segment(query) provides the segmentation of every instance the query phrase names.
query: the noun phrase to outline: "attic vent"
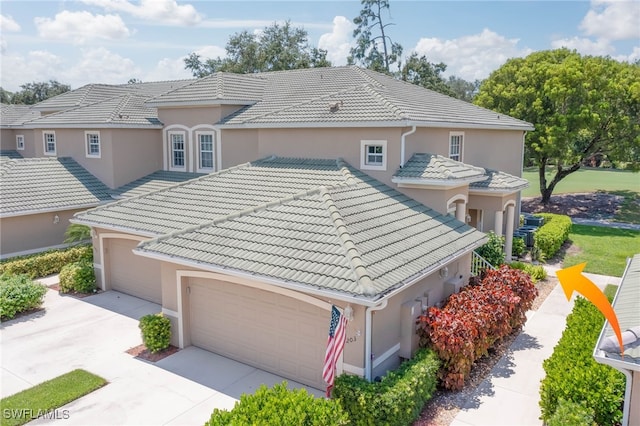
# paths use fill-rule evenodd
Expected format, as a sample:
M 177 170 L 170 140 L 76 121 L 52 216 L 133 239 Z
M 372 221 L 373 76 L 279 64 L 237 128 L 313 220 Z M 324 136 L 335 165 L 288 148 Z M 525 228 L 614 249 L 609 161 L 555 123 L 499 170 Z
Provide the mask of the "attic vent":
M 343 105 L 343 101 L 339 100 L 341 101 L 337 101 L 334 103 L 330 103 L 329 106 L 329 111 L 332 112 L 337 112 Z

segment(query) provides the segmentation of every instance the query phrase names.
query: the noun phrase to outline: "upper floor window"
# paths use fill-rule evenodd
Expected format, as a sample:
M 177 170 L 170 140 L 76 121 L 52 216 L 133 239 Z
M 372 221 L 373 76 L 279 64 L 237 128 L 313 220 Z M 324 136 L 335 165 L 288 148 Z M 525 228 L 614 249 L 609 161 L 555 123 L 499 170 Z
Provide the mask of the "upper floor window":
M 463 146 L 464 132 L 450 132 L 449 137 L 449 158 L 453 160 L 463 162 L 462 152 L 463 154 Z
M 185 145 L 185 132 L 169 132 L 170 139 L 171 157 L 171 167 L 173 168 L 184 169 L 186 164 Z
M 46 155 L 56 155 L 56 139 L 54 131 L 43 131 L 43 135 L 44 153 Z
M 214 138 L 213 133 L 197 133 L 198 149 L 199 154 L 198 167 L 199 170 L 213 170 L 214 166 L 214 151 L 213 144 Z
M 387 156 L 387 140 L 361 140 L 361 161 L 360 168 L 367 170 L 386 170 Z
M 85 139 L 86 157 L 95 157 L 100 158 L 101 154 L 100 139 L 100 132 L 96 131 L 85 131 Z
M 24 135 L 16 135 L 16 149 L 19 150 L 24 150 L 25 146 L 25 144 Z

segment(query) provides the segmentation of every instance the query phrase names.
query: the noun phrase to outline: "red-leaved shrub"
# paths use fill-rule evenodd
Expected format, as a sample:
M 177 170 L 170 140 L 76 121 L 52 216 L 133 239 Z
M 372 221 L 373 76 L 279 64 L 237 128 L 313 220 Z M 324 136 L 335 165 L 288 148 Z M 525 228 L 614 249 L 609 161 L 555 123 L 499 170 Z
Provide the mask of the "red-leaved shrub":
M 489 348 L 498 340 L 510 334 L 523 325 L 526 320 L 525 312 L 530 309 L 537 294 L 537 290 L 528 275 L 520 271 L 504 266 L 499 269 L 487 271 L 479 283 L 474 283 L 465 287 L 458 293 L 451 295 L 443 308 L 430 307 L 426 313 L 419 318 L 419 326 L 420 346 L 433 348 L 444 363 L 439 376 L 446 389 L 458 390 L 462 388 L 474 362 L 487 353 Z

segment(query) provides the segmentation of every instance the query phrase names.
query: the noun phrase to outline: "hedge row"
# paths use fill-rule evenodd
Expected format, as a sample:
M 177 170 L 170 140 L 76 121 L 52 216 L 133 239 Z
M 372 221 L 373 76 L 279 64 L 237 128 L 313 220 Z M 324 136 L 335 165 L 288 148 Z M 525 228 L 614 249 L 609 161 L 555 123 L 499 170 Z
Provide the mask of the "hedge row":
M 74 292 L 85 293 L 92 293 L 96 291 L 96 280 L 95 273 L 92 261 L 84 259 L 79 261 L 68 264 L 63 267 L 59 275 L 60 291 L 64 293 Z
M 34 282 L 26 275 L 18 275 L 2 274 L 0 277 L 0 319 L 5 320 L 13 318 L 16 314 L 40 307 L 42 305 L 47 288 L 42 284 Z
M 343 408 L 348 413 L 351 424 L 376 426 L 381 425 L 410 425 L 419 415 L 424 405 L 432 396 L 437 384 L 437 373 L 440 367 L 440 361 L 433 351 L 421 348 L 412 359 L 405 362 L 396 370 L 388 373 L 380 382 L 369 382 L 360 377 L 349 375 L 342 375 L 336 378 L 333 392 L 335 399 L 339 401 Z
M 429 308 L 426 314 L 419 317 L 419 327 L 420 345 L 433 348 L 443 362 L 443 369 L 438 373 L 445 388 L 455 390 L 462 389 L 465 380 L 469 375 L 474 362 L 488 353 L 488 349 L 498 340 L 508 335 L 523 325 L 526 320 L 525 312 L 530 308 L 538 292 L 527 273 L 504 266 L 497 270 L 488 270 L 478 284 L 473 283 L 465 287 L 458 293 L 451 295 L 443 309 L 433 306 Z
M 541 396 L 540 405 L 542 413 L 542 420 L 546 422 L 558 421 L 557 411 L 563 409 L 561 401 L 568 401 L 582 406 L 585 412 L 591 415 L 598 425 L 613 425 L 621 423 L 625 382 L 624 375 L 613 368 L 596 362 L 591 355 L 604 322 L 604 317 L 597 307 L 587 300 L 580 297 L 576 300 L 572 313 L 567 317 L 565 330 L 552 355 L 543 364 L 546 375 L 541 384 Z
M 25 274 L 33 279 L 59 273 L 65 265 L 82 260 L 93 261 L 93 250 L 91 245 L 80 245 L 60 250 L 52 250 L 31 255 L 16 257 L 4 260 L 0 262 L 0 274 L 6 273 L 13 274 Z
M 549 259 L 555 255 L 569 236 L 572 224 L 569 216 L 547 213 L 541 213 L 534 216 L 544 217 L 544 224 L 535 231 L 534 248 L 541 252 L 545 259 Z

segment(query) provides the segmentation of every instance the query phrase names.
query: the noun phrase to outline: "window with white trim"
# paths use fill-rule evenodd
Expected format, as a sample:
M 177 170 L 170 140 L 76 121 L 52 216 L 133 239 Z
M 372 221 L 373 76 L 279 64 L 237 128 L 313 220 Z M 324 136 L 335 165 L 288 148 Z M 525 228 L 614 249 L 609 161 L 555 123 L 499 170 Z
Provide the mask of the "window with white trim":
M 56 155 L 56 139 L 54 131 L 43 131 L 43 139 L 44 151 L 44 155 Z
M 85 140 L 86 156 L 93 158 L 101 158 L 100 135 L 100 131 L 85 131 Z
M 463 162 L 463 157 L 462 155 L 463 151 L 463 146 L 464 132 L 450 132 L 449 137 L 449 158 L 453 160 Z
M 213 133 L 197 132 L 198 150 L 198 170 L 214 170 L 214 137 Z
M 360 168 L 366 170 L 386 170 L 387 156 L 387 140 L 361 140 L 361 163 Z
M 16 135 L 16 149 L 19 150 L 24 150 L 25 146 L 25 142 L 24 135 Z
M 186 167 L 185 138 L 185 132 L 169 132 L 170 139 L 171 157 L 171 167 L 174 168 L 183 169 Z

